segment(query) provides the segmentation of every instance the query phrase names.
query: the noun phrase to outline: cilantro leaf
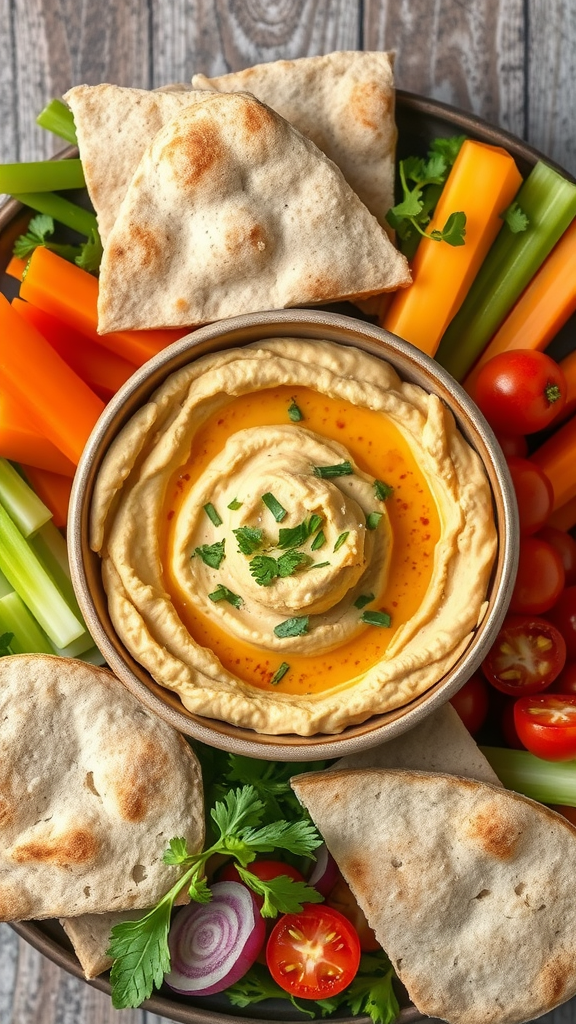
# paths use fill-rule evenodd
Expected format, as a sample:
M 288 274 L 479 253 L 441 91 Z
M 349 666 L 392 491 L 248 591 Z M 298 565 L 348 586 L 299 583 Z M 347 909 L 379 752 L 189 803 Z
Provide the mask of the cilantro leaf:
M 211 545 L 203 545 L 196 547 L 192 557 L 198 555 L 205 564 L 215 569 L 219 568 L 225 556 L 225 541 L 224 539 Z
M 286 516 L 287 512 L 271 492 L 267 492 L 261 496 L 263 502 L 272 514 L 277 522 L 281 522 Z
M 106 953 L 114 959 L 110 977 L 112 988 L 112 1004 L 117 1009 L 137 1007 L 150 996 L 154 986 L 158 988 L 162 985 L 164 976 L 170 969 L 170 955 L 167 940 L 171 913 L 176 893 L 172 890 L 158 905 L 141 919 L 119 923 L 112 928 L 109 948 Z
M 44 247 L 56 253 L 65 259 L 78 265 L 89 272 L 98 270 L 102 255 L 102 245 L 97 231 L 93 231 L 86 242 L 81 245 L 60 244 L 51 240 L 55 230 L 54 220 L 51 216 L 44 214 L 36 214 L 29 223 L 27 232 L 17 238 L 14 244 L 13 253 L 19 258 L 26 259 L 39 247 Z
M 230 510 L 236 510 L 242 507 L 242 502 L 238 501 L 238 499 L 234 499 L 226 506 Z
M 189 896 L 193 901 L 204 904 L 209 903 L 212 899 L 212 893 L 205 876 L 203 872 L 203 865 L 199 864 L 190 881 L 188 889 Z
M 373 592 L 368 594 L 362 594 L 358 597 L 354 603 L 354 607 L 360 610 L 370 603 L 375 600 L 375 596 Z
M 237 540 L 240 552 L 245 555 L 250 555 L 262 545 L 263 533 L 262 529 L 245 526 L 232 530 Z
M 280 556 L 277 561 L 278 569 L 278 575 L 283 578 L 293 575 L 298 569 L 310 564 L 312 560 L 305 552 L 299 551 L 294 548 L 291 548 Z
M 163 863 L 171 865 L 183 864 L 189 857 L 185 838 L 181 837 L 175 837 L 170 840 L 168 849 L 164 852 L 163 859 Z
M 305 543 L 313 534 L 317 532 L 322 524 L 322 516 L 313 513 L 312 515 L 293 528 L 280 528 L 277 547 L 281 549 L 300 546 Z
M 389 614 L 381 611 L 364 611 L 360 617 L 361 621 L 367 624 L 386 628 L 391 625 L 391 618 Z
M 459 136 L 452 136 L 445 138 L 437 138 L 432 141 L 430 145 L 430 153 L 439 153 L 444 156 L 448 169 L 452 167 L 459 153 L 461 148 L 467 137 L 464 134 Z
M 216 528 L 222 524 L 222 520 L 220 516 L 212 503 L 208 502 L 202 507 L 211 521 Z
M 305 882 L 295 880 L 287 875 L 281 875 L 266 881 L 259 878 L 247 869 L 240 866 L 238 870 L 241 880 L 255 893 L 263 897 L 264 901 L 261 911 L 262 918 L 274 918 L 279 913 L 296 913 L 301 911 L 304 903 L 318 903 L 323 902 L 324 898 L 320 893 Z
M 13 249 L 13 254 L 18 258 L 25 259 L 32 254 L 35 248 L 45 245 L 54 232 L 54 221 L 52 217 L 45 214 L 37 214 L 30 220 L 27 232 L 16 239 Z
M 374 530 L 378 527 L 379 523 L 383 516 L 383 512 L 371 511 L 366 517 L 366 526 L 368 530 Z
M 283 621 L 273 628 L 275 635 L 279 638 L 284 638 L 300 636 L 308 633 L 309 620 L 309 616 L 296 616 Z
M 292 548 L 281 555 L 278 559 L 268 555 L 258 555 L 251 559 L 249 566 L 250 573 L 258 584 L 262 586 L 270 586 L 275 579 L 279 577 L 283 578 L 293 575 L 298 569 L 310 564 L 311 560 L 307 554 Z
M 529 220 L 527 216 L 515 200 L 499 216 L 503 219 L 513 234 L 524 232 L 529 227 Z
M 324 762 L 305 762 L 291 763 L 262 761 L 240 755 L 228 754 L 229 767 L 222 772 L 227 784 L 248 784 L 253 787 L 264 806 L 263 821 L 274 821 L 288 817 L 293 820 L 309 816 L 295 795 L 290 785 L 290 778 L 299 773 L 320 770 L 325 766 Z
M 315 476 L 326 479 L 334 478 L 346 475 L 352 475 L 354 471 L 351 462 L 347 460 L 339 464 L 328 466 L 317 466 L 313 467 L 313 472 Z
M 290 665 L 286 662 L 282 662 L 270 680 L 270 685 L 278 685 L 286 674 L 290 669 Z
M 210 813 L 212 819 L 218 827 L 221 838 L 229 837 L 243 828 L 258 826 L 261 820 L 264 807 L 253 786 L 245 784 L 242 788 L 228 791 L 222 801 L 217 801 Z
M 393 987 L 394 971 L 386 957 L 383 953 L 381 958 L 373 957 L 362 957 L 359 972 L 345 991 L 345 1001 L 355 1015 L 368 1014 L 374 1024 L 393 1024 L 399 1013 L 399 1004 Z M 366 968 L 366 961 L 378 961 L 377 970 Z M 382 967 L 387 961 L 387 967 Z
M 311 545 L 311 550 L 314 551 L 319 550 L 326 542 L 326 538 L 324 533 L 321 529 L 314 539 Z
M 74 262 L 83 269 L 89 272 L 95 272 L 99 269 L 103 253 L 103 246 L 98 232 L 92 231 L 86 243 L 81 245 L 79 254 L 75 258 Z
M 437 241 L 444 241 L 453 246 L 465 245 L 466 225 L 466 215 L 463 211 L 451 213 L 442 230 L 435 229 L 431 231 L 429 237 Z
M 339 550 L 340 547 L 344 544 L 346 540 L 349 535 L 350 531 L 345 531 L 339 535 L 334 545 L 333 551 L 335 552 Z
M 299 422 L 303 420 L 304 416 L 301 410 L 297 404 L 294 398 L 292 398 L 291 403 L 288 408 L 288 416 L 292 422 Z
M 242 840 L 256 853 L 263 853 L 270 852 L 275 849 L 281 849 L 300 856 L 310 856 L 317 847 L 321 845 L 323 841 L 311 821 L 302 819 L 295 821 L 278 821 L 257 827 L 250 827 L 242 830 Z
M 231 1003 L 235 1006 L 243 1008 L 267 999 L 283 999 L 290 1002 L 300 1012 L 313 1019 L 316 1015 L 315 1010 L 309 1009 L 310 1001 L 306 1000 L 307 1008 L 299 1004 L 295 998 L 274 982 L 266 968 L 256 963 L 242 978 L 224 991 Z
M 214 602 L 225 600 L 234 607 L 238 609 L 243 605 L 243 599 L 222 584 L 219 584 L 215 591 L 208 594 L 209 599 Z
M 375 493 L 378 500 L 384 501 L 391 497 L 394 492 L 394 488 L 381 480 L 376 479 L 373 484 Z

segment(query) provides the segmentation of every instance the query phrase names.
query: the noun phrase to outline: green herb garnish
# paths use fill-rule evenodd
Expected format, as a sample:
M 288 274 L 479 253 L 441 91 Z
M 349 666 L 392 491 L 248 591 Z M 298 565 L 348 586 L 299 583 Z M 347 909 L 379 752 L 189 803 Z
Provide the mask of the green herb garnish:
M 294 398 L 292 398 L 290 406 L 288 408 L 288 416 L 292 422 L 298 422 L 303 420 L 304 416 L 301 410 L 297 404 Z
M 266 555 L 256 555 L 249 563 L 250 573 L 258 584 L 262 586 L 269 586 L 278 576 L 283 578 L 293 575 L 298 569 L 310 564 L 311 560 L 306 553 L 291 548 L 278 558 Z
M 345 531 L 339 535 L 334 545 L 333 551 L 335 552 L 339 550 L 340 547 L 344 544 L 346 540 L 349 535 L 350 531 Z
M 87 242 L 80 245 L 60 244 L 51 240 L 55 230 L 54 217 L 41 213 L 36 215 L 30 220 L 27 232 L 18 237 L 14 243 L 13 252 L 16 257 L 26 259 L 39 247 L 44 247 L 54 252 L 70 262 L 74 262 L 84 270 L 93 271 L 99 268 L 102 255 L 102 245 L 97 231 L 93 230 L 89 234 Z
M 275 635 L 279 638 L 297 637 L 307 633 L 309 624 L 309 616 L 297 616 L 285 620 L 277 625 L 274 629 Z
M 353 468 L 351 462 L 347 460 L 339 464 L 327 466 L 317 466 L 313 467 L 313 472 L 315 476 L 325 479 L 336 478 L 342 476 L 353 474 Z
M 325 562 L 316 563 L 310 566 L 310 572 L 312 569 L 316 569 L 328 566 L 331 564 L 329 561 L 323 561 Z
M 238 543 L 238 547 L 241 553 L 245 555 L 252 555 L 262 544 L 263 532 L 261 528 L 241 527 L 233 531 Z
M 313 514 L 306 520 L 305 520 L 293 528 L 280 528 L 277 547 L 281 549 L 300 546 L 304 544 L 320 527 L 323 521 L 321 516 L 317 514 Z
M 384 501 L 391 497 L 394 492 L 394 488 L 381 480 L 376 479 L 373 484 L 375 493 L 378 500 Z
M 0 635 L 0 657 L 7 656 L 11 654 L 10 645 L 14 639 L 14 633 L 10 632 L 5 632 Z
M 230 590 L 221 583 L 212 593 L 208 594 L 209 599 L 214 602 L 224 600 L 236 608 L 240 608 L 244 602 L 241 597 Z
M 226 506 L 230 510 L 237 510 L 241 507 L 243 503 L 239 501 L 237 500 L 239 499 L 234 499 Z
M 215 527 L 222 525 L 222 520 L 220 516 L 212 503 L 209 502 L 202 507 Z
M 366 520 L 366 526 L 368 530 L 374 530 L 378 527 L 379 523 L 383 516 L 383 513 L 375 511 L 368 513 Z
M 382 627 L 389 627 L 391 624 L 391 618 L 388 613 L 377 611 L 364 611 L 360 617 L 361 621 L 367 624 Z
M 216 542 L 211 545 L 203 545 L 195 548 L 193 556 L 198 555 L 205 564 L 215 569 L 218 569 L 225 556 L 225 540 Z
M 354 607 L 360 610 L 370 603 L 375 600 L 375 595 L 372 593 L 368 594 L 362 594 L 358 597 L 354 603 Z
M 267 492 L 262 496 L 262 500 L 274 517 L 277 522 L 281 522 L 286 516 L 287 512 L 271 492 Z
M 319 550 L 326 542 L 326 538 L 324 533 L 321 529 L 320 531 L 314 539 L 311 545 L 311 550 L 314 551 Z
M 529 219 L 519 205 L 517 201 L 513 201 L 499 216 L 505 222 L 512 233 L 517 234 L 526 230 L 529 226 Z
M 285 674 L 289 671 L 290 667 L 288 663 L 282 662 L 270 680 L 270 685 L 277 685 L 281 681 Z

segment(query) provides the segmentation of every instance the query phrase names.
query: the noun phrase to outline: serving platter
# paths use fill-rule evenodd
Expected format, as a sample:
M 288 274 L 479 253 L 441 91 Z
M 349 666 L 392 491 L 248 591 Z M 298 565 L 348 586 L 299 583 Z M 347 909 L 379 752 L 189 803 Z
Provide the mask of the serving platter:
M 520 139 L 483 121 L 475 116 L 442 103 L 405 92 L 398 92 L 396 112 L 399 132 L 398 155 L 400 159 L 411 154 L 424 153 L 434 137 L 462 134 L 486 143 L 505 147 L 515 159 L 524 177 L 540 157 L 567 177 L 566 172 Z M 181 1024 L 237 1024 L 241 1021 L 257 1021 L 269 1024 L 279 1021 L 310 1019 L 299 1013 L 288 1003 L 270 1000 L 243 1011 L 233 1007 L 224 995 L 193 999 L 162 991 L 143 1004 L 143 1008 Z M 19 935 L 56 964 L 78 978 L 83 979 L 81 967 L 60 925 L 55 921 L 23 922 L 11 926 Z M 0 271 L 4 271 L 9 260 L 14 240 L 24 229 L 31 214 L 14 201 L 9 201 L 0 211 Z M 569 323 L 554 344 L 554 355 L 560 357 L 573 347 L 573 325 Z M 399 1024 L 424 1020 L 403 994 Z M 110 986 L 107 974 L 86 983 L 109 995 Z M 336 1014 L 337 1019 L 348 1024 L 368 1022 L 369 1018 Z M 15 292 L 14 282 L 3 275 L 1 289 L 11 295 Z M 362 316 L 355 307 L 345 304 L 338 311 L 357 318 Z

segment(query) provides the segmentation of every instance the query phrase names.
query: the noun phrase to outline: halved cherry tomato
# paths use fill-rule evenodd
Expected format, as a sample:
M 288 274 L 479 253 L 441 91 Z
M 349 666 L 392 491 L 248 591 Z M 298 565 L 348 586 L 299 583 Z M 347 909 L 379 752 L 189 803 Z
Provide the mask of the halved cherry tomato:
M 536 756 L 546 760 L 557 761 L 572 760 L 576 758 L 576 695 L 547 693 L 537 696 L 529 696 L 521 698 L 515 704 L 514 715 L 516 728 L 520 738 L 528 750 Z
M 382 949 L 363 912 L 345 880 L 341 877 L 336 883 L 327 898 L 326 904 L 345 916 L 353 925 L 358 935 L 362 952 L 369 952 Z
M 576 541 L 571 534 L 552 526 L 548 525 L 539 530 L 538 537 L 551 544 L 559 552 L 565 571 L 565 581 L 567 587 L 576 584 Z
M 567 694 L 567 693 L 576 694 L 576 661 L 571 661 L 566 663 L 562 671 L 555 682 L 554 688 L 555 692 Z
M 359 938 L 352 924 L 340 912 L 324 905 L 306 904 L 299 913 L 286 914 L 277 923 L 273 929 L 266 948 L 267 965 L 273 978 L 281 988 L 298 998 L 311 999 L 322 999 L 340 993 L 354 978 L 358 970 L 361 952 Z
M 522 458 L 527 458 L 528 454 L 528 444 L 525 436 L 520 434 L 516 435 L 512 434 L 503 434 L 497 433 L 497 439 L 504 454 L 507 459 L 512 456 Z
M 489 704 L 488 690 L 484 678 L 477 671 L 470 678 L 450 700 L 451 703 L 469 732 L 473 735 L 478 732 L 487 717 Z
M 565 577 L 563 565 L 560 556 L 554 547 L 545 541 L 531 536 L 522 539 L 520 543 L 520 554 L 518 572 L 510 604 L 510 611 L 520 614 L 537 615 L 549 610 L 557 601 L 563 589 Z
M 517 349 L 496 355 L 483 366 L 478 375 L 475 386 L 474 398 L 494 430 L 509 433 L 528 434 L 545 428 L 557 417 L 565 404 L 567 389 L 566 379 L 562 370 L 554 360 L 541 351 Z
M 507 460 L 517 500 L 519 515 L 520 531 L 523 536 L 530 535 L 541 529 L 549 518 L 553 508 L 554 494 L 552 486 L 548 478 L 543 471 L 528 459 L 511 457 Z
M 523 696 L 541 692 L 551 685 L 562 669 L 566 660 L 566 645 L 560 632 L 546 620 L 535 617 L 509 615 L 505 620 L 496 640 L 482 664 L 482 671 L 490 683 L 497 689 L 512 696 Z
M 571 586 L 563 590 L 560 594 L 557 601 L 547 616 L 561 632 L 566 643 L 568 655 L 569 659 L 576 659 L 576 586 Z

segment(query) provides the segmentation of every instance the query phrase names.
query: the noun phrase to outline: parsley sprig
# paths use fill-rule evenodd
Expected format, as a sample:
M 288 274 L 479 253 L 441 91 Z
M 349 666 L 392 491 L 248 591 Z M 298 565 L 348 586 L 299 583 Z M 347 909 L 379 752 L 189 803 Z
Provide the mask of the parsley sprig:
M 269 555 L 257 555 L 249 561 L 249 570 L 256 582 L 261 586 L 270 586 L 277 577 L 283 578 L 294 575 L 298 570 L 311 564 L 312 560 L 305 552 L 290 548 L 277 558 Z
M 247 869 L 258 854 L 280 849 L 299 856 L 311 856 L 322 841 L 311 822 L 302 819 L 294 821 L 283 820 L 262 824 L 265 807 L 251 784 L 226 792 L 223 800 L 217 801 L 211 811 L 211 818 L 216 831 L 216 839 L 207 849 L 197 853 L 189 853 L 184 838 L 172 838 L 164 856 L 164 862 L 184 868 L 184 873 L 154 908 L 137 921 L 124 922 L 113 927 L 108 953 L 114 960 L 111 975 L 113 1006 L 118 1009 L 139 1006 L 151 993 L 154 986 L 160 987 L 165 973 L 170 970 L 170 956 L 167 939 L 171 913 L 176 899 L 185 887 L 191 899 L 201 903 L 208 903 L 212 897 L 205 871 L 208 860 L 216 854 L 234 858 L 244 883 L 263 898 L 262 917 L 275 917 L 278 912 L 298 912 L 304 903 L 321 902 L 322 897 L 304 882 L 297 882 L 284 875 L 264 882 Z
M 46 214 L 38 214 L 30 220 L 27 232 L 18 237 L 14 244 L 13 252 L 16 257 L 26 259 L 39 247 L 44 247 L 54 252 L 70 262 L 74 262 L 83 269 L 92 272 L 98 270 L 102 255 L 102 245 L 97 232 L 93 231 L 86 242 L 80 245 L 60 244 L 51 240 L 56 227 L 53 218 Z

